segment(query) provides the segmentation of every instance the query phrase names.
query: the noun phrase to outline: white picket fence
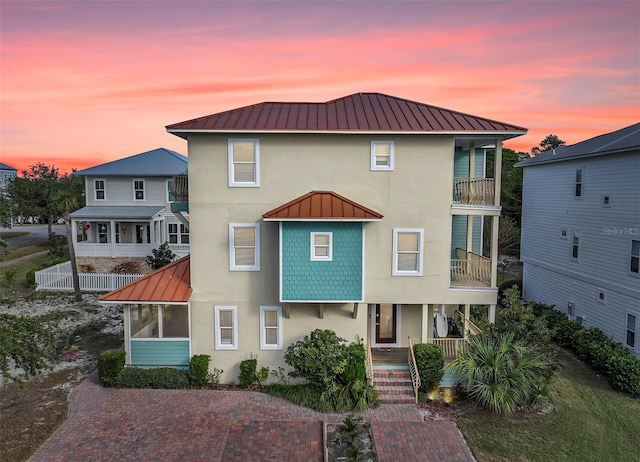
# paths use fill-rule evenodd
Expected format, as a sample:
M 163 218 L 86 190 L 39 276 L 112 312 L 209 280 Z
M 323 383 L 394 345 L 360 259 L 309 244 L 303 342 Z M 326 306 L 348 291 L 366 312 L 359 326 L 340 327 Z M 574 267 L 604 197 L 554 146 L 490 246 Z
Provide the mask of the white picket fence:
M 118 288 L 128 283 L 136 280 L 146 275 L 144 274 L 95 273 L 79 273 L 80 287 L 81 291 L 94 292 L 107 292 Z M 35 274 L 36 290 L 67 291 L 73 291 L 73 286 L 71 266 L 71 262 L 67 261 L 36 272 Z

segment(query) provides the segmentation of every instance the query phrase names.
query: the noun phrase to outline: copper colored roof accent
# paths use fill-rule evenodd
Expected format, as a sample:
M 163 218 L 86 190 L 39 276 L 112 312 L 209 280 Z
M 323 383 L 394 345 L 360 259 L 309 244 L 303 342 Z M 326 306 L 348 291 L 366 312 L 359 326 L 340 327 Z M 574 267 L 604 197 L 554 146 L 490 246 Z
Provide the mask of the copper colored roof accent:
M 190 284 L 190 255 L 152 272 L 137 280 L 125 285 L 98 298 L 102 302 L 137 303 L 151 302 L 158 303 L 175 303 L 188 301 L 192 291 Z
M 509 134 L 508 138 L 526 133 L 526 128 L 379 93 L 358 93 L 322 103 L 288 102 L 264 102 L 165 126 L 167 131 L 186 139 L 189 132 L 352 132 L 408 133 L 441 132 L 445 133 L 474 132 L 504 134 Z
M 332 191 L 312 191 L 262 215 L 263 219 L 267 221 L 284 221 L 317 220 L 362 221 L 374 221 L 381 220 L 383 216 L 375 211 L 359 204 Z

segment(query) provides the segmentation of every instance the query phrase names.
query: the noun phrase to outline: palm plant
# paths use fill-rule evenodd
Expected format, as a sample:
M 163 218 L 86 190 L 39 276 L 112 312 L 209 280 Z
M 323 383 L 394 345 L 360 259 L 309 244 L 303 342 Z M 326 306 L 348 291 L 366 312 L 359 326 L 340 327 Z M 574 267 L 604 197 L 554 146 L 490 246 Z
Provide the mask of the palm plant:
M 545 376 L 548 369 L 545 359 L 534 351 L 528 350 L 524 345 L 515 339 L 513 333 L 501 334 L 488 333 L 476 336 L 472 338 L 466 354 L 458 357 L 446 367 L 461 379 L 461 384 L 471 399 L 481 406 L 496 412 L 506 414 L 512 414 L 518 407 L 528 405 L 535 396 L 538 389 L 539 381 Z

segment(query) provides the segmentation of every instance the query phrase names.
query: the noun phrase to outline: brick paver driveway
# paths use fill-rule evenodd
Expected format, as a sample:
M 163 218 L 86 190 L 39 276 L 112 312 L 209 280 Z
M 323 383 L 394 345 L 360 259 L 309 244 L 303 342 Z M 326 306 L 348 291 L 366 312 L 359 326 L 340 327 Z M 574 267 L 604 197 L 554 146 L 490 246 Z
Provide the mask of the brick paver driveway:
M 233 391 L 187 390 L 143 390 L 102 388 L 95 372 L 70 394 L 70 416 L 29 460 L 33 462 L 42 461 L 223 461 L 322 461 L 324 456 L 323 443 L 323 421 L 341 421 L 345 415 L 318 413 L 262 393 Z M 473 456 L 454 422 L 424 422 L 414 405 L 384 405 L 363 415 L 372 422 L 375 443 L 380 462 L 423 461 L 474 461 Z

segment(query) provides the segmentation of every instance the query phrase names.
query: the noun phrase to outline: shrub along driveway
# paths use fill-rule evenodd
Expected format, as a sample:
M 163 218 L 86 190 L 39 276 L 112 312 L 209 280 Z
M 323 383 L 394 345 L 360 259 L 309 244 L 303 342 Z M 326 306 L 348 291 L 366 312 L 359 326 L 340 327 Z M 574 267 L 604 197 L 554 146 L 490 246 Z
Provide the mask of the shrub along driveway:
M 343 414 L 322 414 L 265 394 L 253 392 L 196 390 L 143 390 L 102 388 L 95 372 L 70 395 L 70 416 L 36 452 L 29 461 L 139 461 L 143 460 L 166 461 L 182 460 L 231 461 L 323 461 L 323 421 L 342 421 Z M 473 457 L 454 421 L 424 422 L 414 405 L 383 405 L 364 414 L 365 419 L 371 420 L 379 461 L 474 461 Z

